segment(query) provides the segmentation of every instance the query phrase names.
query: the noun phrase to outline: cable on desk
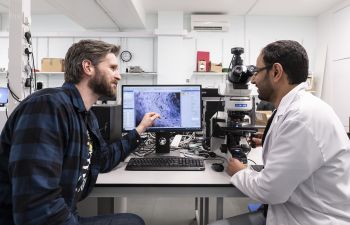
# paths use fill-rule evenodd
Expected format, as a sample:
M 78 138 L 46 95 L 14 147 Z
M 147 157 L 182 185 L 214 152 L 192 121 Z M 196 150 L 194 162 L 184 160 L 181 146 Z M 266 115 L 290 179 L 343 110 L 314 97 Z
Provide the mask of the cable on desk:
M 8 107 L 5 107 L 5 112 L 7 120 L 9 118 L 8 111 Z
M 197 158 L 199 157 L 205 159 L 209 157 L 209 156 L 206 150 L 204 150 L 201 144 L 201 141 L 198 142 L 195 131 L 191 133 L 187 133 L 183 135 L 184 140 L 181 141 L 178 148 L 171 148 L 170 151 L 174 151 L 180 149 L 187 149 L 187 151 L 185 155 L 184 152 L 179 151 L 184 154 L 185 157 L 190 157 Z M 144 133 L 141 137 L 143 141 L 142 142 L 137 149 L 137 150 L 132 153 L 131 154 L 137 157 L 143 157 L 155 152 L 155 145 L 156 147 L 155 138 L 155 133 Z M 192 143 L 197 146 L 194 146 L 190 147 L 191 142 Z M 172 138 L 171 136 L 170 141 L 171 143 L 173 136 Z M 195 144 L 200 144 L 198 145 Z
M 138 157 L 143 157 L 152 153 L 155 151 L 155 138 L 154 134 L 150 133 L 146 133 L 141 136 L 142 142 L 137 149 L 137 150 L 130 154 L 137 156 Z

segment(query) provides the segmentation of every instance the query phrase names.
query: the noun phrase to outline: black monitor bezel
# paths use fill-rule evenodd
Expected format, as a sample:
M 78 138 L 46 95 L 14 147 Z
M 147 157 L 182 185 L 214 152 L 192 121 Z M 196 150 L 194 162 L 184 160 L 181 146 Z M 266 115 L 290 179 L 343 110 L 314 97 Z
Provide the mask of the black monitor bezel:
M 123 108 L 124 94 L 124 88 L 127 87 L 199 87 L 200 97 L 200 127 L 186 128 L 156 128 L 150 127 L 145 131 L 148 132 L 192 132 L 201 131 L 202 129 L 202 119 L 203 107 L 201 99 L 202 99 L 202 87 L 201 85 L 193 84 L 179 84 L 169 85 L 163 84 L 161 85 L 122 85 L 121 96 L 121 122 L 121 126 L 122 132 L 128 132 L 131 130 L 125 130 L 124 127 L 124 112 Z
M 117 101 L 117 99 L 116 95 L 112 97 L 106 96 L 100 96 L 98 99 L 98 100 L 106 103 L 108 101 Z

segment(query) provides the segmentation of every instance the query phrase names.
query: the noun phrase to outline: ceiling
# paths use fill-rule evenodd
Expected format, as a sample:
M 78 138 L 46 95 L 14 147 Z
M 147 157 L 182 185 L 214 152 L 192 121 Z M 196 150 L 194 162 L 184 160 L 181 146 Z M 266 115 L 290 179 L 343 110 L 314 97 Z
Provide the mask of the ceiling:
M 62 14 L 68 17 L 78 24 L 87 29 L 113 29 L 117 30 L 132 29 L 141 29 L 145 28 L 146 14 L 155 13 L 159 11 L 182 11 L 187 14 L 196 13 L 216 13 L 234 15 L 259 15 L 292 16 L 317 16 L 344 0 L 215 0 L 152 0 L 31 0 L 31 7 L 32 15 L 39 14 Z M 5 14 L 9 11 L 9 0 L 0 0 L 0 13 Z

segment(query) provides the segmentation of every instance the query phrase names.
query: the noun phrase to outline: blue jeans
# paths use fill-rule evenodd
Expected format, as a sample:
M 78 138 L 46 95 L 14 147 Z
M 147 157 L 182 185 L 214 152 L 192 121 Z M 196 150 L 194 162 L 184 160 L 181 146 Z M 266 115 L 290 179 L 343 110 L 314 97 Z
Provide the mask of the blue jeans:
M 142 218 L 134 214 L 128 213 L 119 213 L 117 214 L 105 215 L 90 217 L 79 217 L 79 224 L 82 225 L 145 225 L 145 223 Z

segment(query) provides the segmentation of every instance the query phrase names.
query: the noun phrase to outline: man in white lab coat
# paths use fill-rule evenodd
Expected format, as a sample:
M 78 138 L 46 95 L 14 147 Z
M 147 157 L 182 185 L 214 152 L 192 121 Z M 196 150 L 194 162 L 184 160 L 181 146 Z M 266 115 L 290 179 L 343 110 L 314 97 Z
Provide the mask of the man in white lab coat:
M 257 86 L 260 99 L 273 103 L 277 110 L 266 136 L 263 146 L 263 156 L 264 168 L 260 173 L 248 168 L 236 159 L 230 159 L 228 163 L 227 172 L 231 177 L 231 183 L 248 196 L 269 206 L 266 219 L 260 214 L 245 214 L 215 222 L 211 225 L 241 224 L 294 225 L 350 225 L 350 143 L 343 126 L 333 109 L 320 99 L 305 91 L 305 84 L 308 74 L 308 57 L 306 51 L 299 43 L 294 41 L 285 40 L 275 42 L 268 45 L 261 51 L 256 63 L 256 70 L 251 82 Z

